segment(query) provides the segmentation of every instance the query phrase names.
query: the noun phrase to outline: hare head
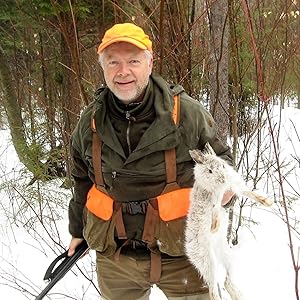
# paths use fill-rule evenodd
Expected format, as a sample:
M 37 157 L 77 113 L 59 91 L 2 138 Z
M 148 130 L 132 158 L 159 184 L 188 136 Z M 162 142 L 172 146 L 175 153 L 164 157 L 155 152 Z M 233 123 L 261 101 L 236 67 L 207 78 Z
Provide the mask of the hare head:
M 199 183 L 203 186 L 210 190 L 217 188 L 220 184 L 224 184 L 226 179 L 226 162 L 220 158 L 216 156 L 216 154 L 210 144 L 206 143 L 203 152 L 197 149 L 189 151 L 191 158 L 196 162 L 194 170 L 195 182 Z

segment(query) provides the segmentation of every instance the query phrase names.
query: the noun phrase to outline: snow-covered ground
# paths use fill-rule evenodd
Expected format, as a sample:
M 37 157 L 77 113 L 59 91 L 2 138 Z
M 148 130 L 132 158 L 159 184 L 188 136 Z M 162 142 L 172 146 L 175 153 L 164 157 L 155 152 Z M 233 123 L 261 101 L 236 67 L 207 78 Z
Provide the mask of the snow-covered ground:
M 61 182 L 57 181 L 49 183 L 36 183 L 32 186 L 24 187 L 30 180 L 19 161 L 11 144 L 8 130 L 0 130 L 0 234 L 1 238 L 0 249 L 0 298 L 6 300 L 15 300 L 34 299 L 44 286 L 43 277 L 46 270 L 50 263 L 62 250 L 54 241 L 59 241 L 62 245 L 67 246 L 70 238 L 67 226 L 67 206 L 70 195 L 70 191 L 60 188 Z M 280 215 L 285 212 L 280 204 L 281 197 L 276 186 L 276 173 L 271 167 L 263 176 L 260 184 L 269 196 L 273 197 L 276 201 L 272 208 L 248 205 L 243 209 L 244 225 L 239 231 L 239 242 L 234 248 L 233 262 L 236 282 L 244 292 L 246 300 L 296 300 L 295 291 L 295 274 L 292 263 L 287 227 Z M 280 160 L 285 163 L 284 172 L 286 180 L 284 186 L 286 195 L 289 199 L 293 198 L 292 210 L 289 211 L 290 225 L 296 229 L 292 230 L 293 248 L 299 264 L 300 244 L 299 240 L 300 200 L 300 161 L 299 157 L 300 141 L 300 110 L 289 108 L 284 109 L 281 113 L 281 121 L 279 121 L 279 110 L 276 106 L 273 112 L 274 117 L 272 121 L 276 133 L 280 122 L 279 144 L 280 148 Z M 92 278 L 89 282 L 75 266 L 49 293 L 50 297 L 44 299 L 99 299 L 96 289 L 92 285 L 91 280 L 97 287 L 97 282 L 94 271 L 94 252 L 88 254 L 77 264 L 87 278 Z M 261 144 L 267 145 L 262 155 L 271 159 L 274 151 L 268 146 L 270 134 L 264 134 Z M 166 298 L 158 288 L 153 287 L 150 300 L 162 300 Z M 31 204 L 30 199 L 40 197 L 44 200 L 39 204 Z M 260 169 L 260 175 L 265 173 Z M 271 174 L 275 179 L 270 180 Z M 44 222 L 37 222 L 38 218 Z M 58 204 L 54 205 L 58 198 Z

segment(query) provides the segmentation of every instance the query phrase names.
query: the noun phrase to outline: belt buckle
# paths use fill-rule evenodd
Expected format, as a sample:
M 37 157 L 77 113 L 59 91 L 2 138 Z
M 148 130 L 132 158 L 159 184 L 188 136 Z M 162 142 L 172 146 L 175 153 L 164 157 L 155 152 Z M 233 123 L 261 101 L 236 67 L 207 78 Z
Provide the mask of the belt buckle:
M 138 240 L 133 239 L 130 241 L 132 249 L 137 250 L 147 250 L 147 246 L 145 242 Z
M 130 202 L 131 214 L 135 215 L 138 214 L 142 214 L 143 212 L 141 204 L 138 202 Z
M 129 202 L 126 204 L 127 208 L 126 211 L 132 215 L 141 214 L 145 214 L 147 209 L 147 203 L 146 201 L 142 201 L 138 202 L 139 201 L 135 201 L 131 202 Z

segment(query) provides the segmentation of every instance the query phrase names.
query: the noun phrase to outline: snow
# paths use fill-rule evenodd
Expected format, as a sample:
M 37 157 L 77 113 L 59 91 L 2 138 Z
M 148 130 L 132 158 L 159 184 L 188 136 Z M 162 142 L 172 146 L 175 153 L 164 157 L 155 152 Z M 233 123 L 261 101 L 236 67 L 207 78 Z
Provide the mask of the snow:
M 70 239 L 68 232 L 67 207 L 70 196 L 70 191 L 60 187 L 62 183 L 58 180 L 48 183 L 36 183 L 32 186 L 25 186 L 31 178 L 19 161 L 10 140 L 9 130 L 0 130 L 0 232 L 1 236 L 0 257 L 0 291 L 1 299 L 12 299 L 16 300 L 33 299 L 46 285 L 43 280 L 45 272 L 50 263 L 63 249 L 54 242 L 58 242 L 66 248 Z M 296 300 L 295 289 L 295 273 L 292 262 L 288 233 L 281 201 L 282 196 L 278 187 L 277 174 L 274 166 L 265 171 L 263 162 L 260 166 L 260 173 L 264 175 L 258 187 L 275 200 L 274 206 L 267 208 L 249 203 L 243 208 L 243 225 L 238 231 L 239 242 L 233 249 L 234 279 L 245 295 L 245 300 Z M 293 227 L 292 234 L 293 250 L 299 264 L 299 224 L 300 162 L 299 157 L 300 141 L 298 129 L 300 129 L 300 110 L 289 108 L 280 111 L 278 107 L 274 107 L 272 114 L 272 124 L 278 140 L 280 162 L 284 165 L 284 191 L 287 199 L 294 199 L 289 210 L 289 223 Z M 50 297 L 44 299 L 99 299 L 96 288 L 97 282 L 95 271 L 95 253 L 91 252 L 77 263 L 80 268 L 74 267 L 49 293 Z M 264 150 L 261 154 L 261 161 L 274 161 L 274 150 L 269 138 L 268 124 L 266 124 L 261 145 Z M 151 292 L 150 300 L 162 300 L 167 299 L 158 288 L 154 287 Z M 255 137 L 247 148 L 250 153 L 256 149 Z M 39 198 L 44 200 L 39 202 L 30 200 Z M 83 270 L 83 276 L 79 269 Z

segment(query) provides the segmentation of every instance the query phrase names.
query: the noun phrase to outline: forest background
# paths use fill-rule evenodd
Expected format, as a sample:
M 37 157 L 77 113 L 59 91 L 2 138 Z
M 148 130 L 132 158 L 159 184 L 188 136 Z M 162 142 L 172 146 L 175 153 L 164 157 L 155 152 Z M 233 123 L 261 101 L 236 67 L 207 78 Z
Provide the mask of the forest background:
M 287 177 L 283 170 L 279 155 L 281 146 L 277 140 L 280 124 L 272 127 L 269 112 L 276 103 L 282 109 L 288 106 L 300 107 L 300 0 L 151 0 L 147 1 L 105 0 L 100 1 L 50 0 L 0 0 L 0 128 L 9 127 L 13 144 L 19 159 L 24 165 L 24 172 L 31 175 L 31 181 L 24 183 L 24 189 L 58 178 L 63 178 L 63 187 L 71 189 L 72 183 L 70 178 L 69 139 L 83 108 L 91 101 L 96 88 L 104 83 L 96 51 L 104 31 L 117 22 L 133 22 L 144 28 L 153 42 L 155 71 L 171 82 L 181 84 L 189 94 L 208 108 L 218 124 L 219 136 L 231 143 L 236 166 L 256 188 L 262 176 L 271 172 L 276 184 L 278 202 L 283 208 L 282 217 L 288 228 L 299 232 L 295 226 L 291 226 L 288 212 L 291 204 L 299 199 L 299 189 L 295 188 L 292 197 L 286 196 L 284 186 Z M 26 198 L 22 196 L 22 205 L 10 215 L 12 222 L 21 224 L 30 231 L 38 223 L 43 224 L 46 231 L 48 224 L 62 217 L 58 214 L 49 216 L 50 202 L 36 190 Z M 263 137 L 259 130 L 264 122 L 270 123 L 269 132 L 274 156 L 267 161 L 261 159 Z M 243 220 L 241 211 L 245 202 L 239 201 L 236 228 L 230 227 L 228 235 L 234 243 L 238 242 L 238 229 Z M 297 283 L 299 270 L 299 254 L 294 252 L 292 238 L 289 234 L 291 254 Z M 256 161 L 249 163 L 247 148 L 254 138 L 256 142 Z M 56 251 L 63 244 L 59 236 L 51 235 Z M 35 213 L 29 222 L 22 219 L 26 210 Z M 295 152 L 291 159 L 300 164 L 299 153 Z M 294 285 L 299 300 L 297 284 Z M 232 209 L 231 218 L 235 215 Z

